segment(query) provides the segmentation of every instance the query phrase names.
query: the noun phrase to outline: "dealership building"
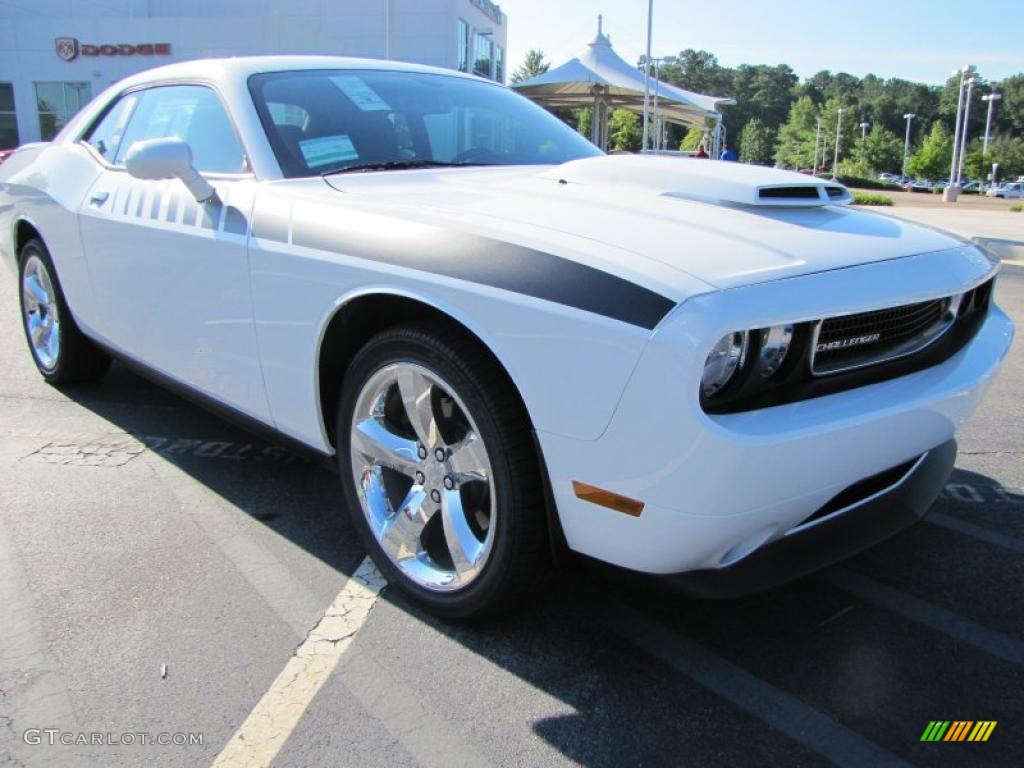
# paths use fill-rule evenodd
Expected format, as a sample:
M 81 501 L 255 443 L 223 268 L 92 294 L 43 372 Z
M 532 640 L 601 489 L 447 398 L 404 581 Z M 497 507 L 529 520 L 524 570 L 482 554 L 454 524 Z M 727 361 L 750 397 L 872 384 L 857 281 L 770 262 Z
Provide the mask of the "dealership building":
M 53 137 L 73 114 L 107 86 L 131 74 L 163 64 L 199 58 L 277 54 L 324 54 L 401 60 L 459 70 L 503 82 L 506 76 L 507 17 L 492 0 L 0 0 L 0 149 Z

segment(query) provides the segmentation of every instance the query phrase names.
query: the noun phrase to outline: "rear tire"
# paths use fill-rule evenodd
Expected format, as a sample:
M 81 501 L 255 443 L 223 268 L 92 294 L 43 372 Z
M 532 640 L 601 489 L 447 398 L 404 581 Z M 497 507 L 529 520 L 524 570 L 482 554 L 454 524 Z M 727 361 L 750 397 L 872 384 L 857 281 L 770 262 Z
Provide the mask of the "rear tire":
M 102 377 L 109 367 L 111 359 L 80 331 L 68 306 L 51 258 L 44 244 L 39 239 L 31 239 L 23 247 L 19 255 L 19 279 L 22 325 L 32 358 L 39 372 L 48 383 L 55 385 L 92 381 Z
M 477 617 L 503 611 L 535 590 L 550 564 L 541 476 L 529 422 L 511 383 L 475 341 L 442 324 L 400 326 L 373 337 L 356 355 L 342 382 L 337 413 L 337 453 L 344 494 L 355 526 L 380 572 L 431 613 L 448 618 Z

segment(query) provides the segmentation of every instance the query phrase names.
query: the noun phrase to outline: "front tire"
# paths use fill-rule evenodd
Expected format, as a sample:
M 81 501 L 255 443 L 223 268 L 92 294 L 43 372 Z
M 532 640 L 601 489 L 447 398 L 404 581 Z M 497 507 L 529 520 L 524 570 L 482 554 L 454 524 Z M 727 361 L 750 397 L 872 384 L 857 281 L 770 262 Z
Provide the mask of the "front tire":
M 376 335 L 360 350 L 347 371 L 340 391 L 337 424 L 338 459 L 344 494 L 359 534 L 381 572 L 430 612 L 448 618 L 475 617 L 504 610 L 535 588 L 549 563 L 540 471 L 528 421 L 511 383 L 477 344 L 445 325 L 402 326 Z
M 54 385 L 90 381 L 100 378 L 110 366 L 110 358 L 92 343 L 78 328 L 68 306 L 50 256 L 44 244 L 39 239 L 32 239 L 25 244 L 19 255 L 19 269 L 20 301 L 23 328 L 33 360 L 40 373 L 47 382 Z

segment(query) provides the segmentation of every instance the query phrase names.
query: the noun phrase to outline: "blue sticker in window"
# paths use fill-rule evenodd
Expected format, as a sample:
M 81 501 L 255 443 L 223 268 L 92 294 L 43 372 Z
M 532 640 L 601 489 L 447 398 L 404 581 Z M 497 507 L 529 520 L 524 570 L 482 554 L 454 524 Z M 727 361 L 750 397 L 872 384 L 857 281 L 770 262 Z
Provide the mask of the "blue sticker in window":
M 311 168 L 357 159 L 358 154 L 347 134 L 307 139 L 299 142 L 299 146 L 307 165 Z

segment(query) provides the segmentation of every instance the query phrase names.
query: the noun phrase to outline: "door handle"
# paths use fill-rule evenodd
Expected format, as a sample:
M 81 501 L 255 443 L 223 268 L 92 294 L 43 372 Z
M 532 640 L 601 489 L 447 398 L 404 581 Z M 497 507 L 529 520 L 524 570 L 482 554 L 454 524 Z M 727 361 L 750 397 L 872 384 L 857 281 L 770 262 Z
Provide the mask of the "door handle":
M 90 199 L 90 204 L 97 207 L 101 206 L 106 202 L 109 197 L 110 192 L 105 191 L 94 194 Z

